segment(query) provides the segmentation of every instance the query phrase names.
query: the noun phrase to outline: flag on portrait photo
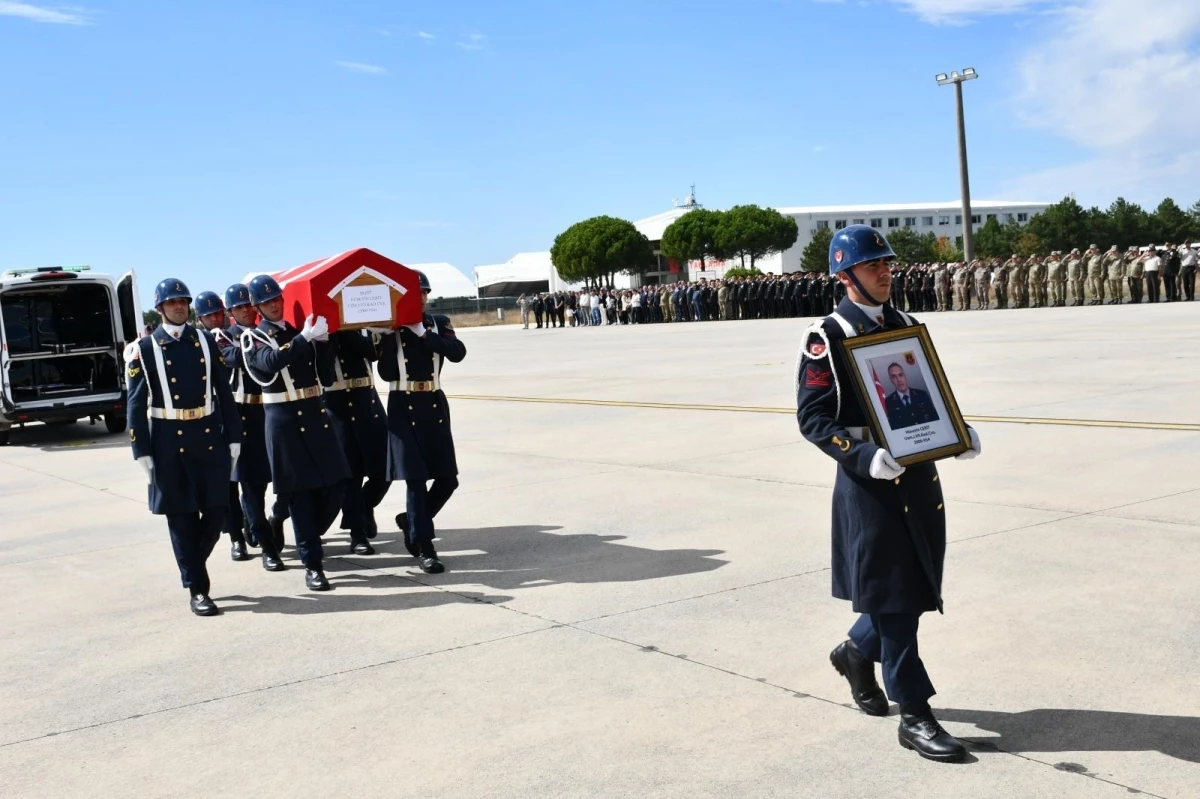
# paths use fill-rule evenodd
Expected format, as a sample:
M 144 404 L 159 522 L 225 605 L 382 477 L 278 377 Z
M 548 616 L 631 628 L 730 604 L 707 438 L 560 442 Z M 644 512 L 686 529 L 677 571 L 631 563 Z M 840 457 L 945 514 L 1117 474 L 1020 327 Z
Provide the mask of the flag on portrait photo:
M 879 401 L 881 406 L 886 407 L 886 393 L 884 387 L 879 378 L 873 365 L 871 366 L 872 372 L 873 382 L 878 395 Z

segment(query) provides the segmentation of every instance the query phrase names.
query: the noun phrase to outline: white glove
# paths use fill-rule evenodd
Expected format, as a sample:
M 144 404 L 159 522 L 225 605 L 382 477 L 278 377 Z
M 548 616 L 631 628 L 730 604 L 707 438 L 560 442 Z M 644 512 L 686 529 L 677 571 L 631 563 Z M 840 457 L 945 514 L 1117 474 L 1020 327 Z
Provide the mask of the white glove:
M 311 314 L 306 320 L 301 334 L 307 341 L 326 341 L 328 338 L 328 324 L 323 316 L 318 316 L 314 318 Z
M 905 472 L 905 467 L 899 465 L 891 455 L 884 449 L 880 447 L 873 456 L 869 469 L 869 473 L 872 478 L 884 480 L 891 480 L 897 478 Z
M 232 443 L 229 445 L 231 458 L 231 481 L 233 480 L 233 476 L 235 472 L 238 459 L 239 459 L 241 448 L 242 447 L 241 443 Z
M 153 484 L 153 469 L 154 471 L 152 456 L 146 455 L 138 458 L 137 461 L 145 473 L 148 484 Z
M 405 325 L 404 327 L 419 337 L 424 337 L 426 333 L 426 329 L 422 321 L 412 325 Z
M 974 428 L 968 428 L 970 440 L 970 449 L 956 456 L 956 460 L 967 460 L 972 459 L 981 454 L 981 443 L 979 437 Z

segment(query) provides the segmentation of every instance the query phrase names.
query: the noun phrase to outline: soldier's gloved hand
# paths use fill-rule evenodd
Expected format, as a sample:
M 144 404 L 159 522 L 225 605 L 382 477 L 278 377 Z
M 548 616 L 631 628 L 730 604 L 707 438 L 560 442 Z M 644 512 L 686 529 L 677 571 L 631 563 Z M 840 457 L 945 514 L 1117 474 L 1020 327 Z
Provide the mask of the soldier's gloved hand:
M 971 449 L 956 456 L 957 460 L 968 460 L 977 457 L 981 452 L 981 444 L 980 439 L 974 428 L 968 428 Z
M 311 315 L 306 319 L 301 335 L 308 341 L 325 341 L 328 337 L 328 324 L 323 316 L 315 317 Z
M 426 329 L 422 321 L 412 325 L 403 326 L 419 337 L 424 337 L 426 333 Z
M 906 469 L 897 463 L 893 457 L 885 449 L 881 448 L 875 452 L 869 467 L 869 473 L 872 478 L 884 480 L 892 480 L 903 474 Z
M 153 465 L 152 456 L 147 455 L 138 458 L 137 461 L 145 473 L 148 485 L 153 483 Z
M 233 475 L 235 472 L 241 449 L 241 443 L 232 443 L 229 445 L 231 458 L 231 480 L 233 479 Z

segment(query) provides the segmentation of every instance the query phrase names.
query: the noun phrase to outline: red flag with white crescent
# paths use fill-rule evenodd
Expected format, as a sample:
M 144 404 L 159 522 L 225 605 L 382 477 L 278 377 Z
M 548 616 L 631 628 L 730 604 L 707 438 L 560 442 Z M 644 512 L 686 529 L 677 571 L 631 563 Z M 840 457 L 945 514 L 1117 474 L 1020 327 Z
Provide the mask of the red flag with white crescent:
M 886 408 L 886 393 L 884 387 L 879 378 L 875 370 L 874 366 L 872 366 L 872 375 L 875 388 L 878 394 L 880 405 Z

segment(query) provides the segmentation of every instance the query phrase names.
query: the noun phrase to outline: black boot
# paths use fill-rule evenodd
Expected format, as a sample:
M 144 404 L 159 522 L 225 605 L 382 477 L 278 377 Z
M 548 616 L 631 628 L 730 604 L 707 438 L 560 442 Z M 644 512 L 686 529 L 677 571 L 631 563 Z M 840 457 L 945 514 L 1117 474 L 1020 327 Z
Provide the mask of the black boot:
M 216 605 L 206 593 L 192 593 L 190 601 L 190 607 L 192 612 L 198 616 L 211 616 L 218 615 L 220 611 Z
M 830 655 L 830 661 L 839 674 L 846 678 L 851 687 L 853 700 L 863 712 L 875 716 L 886 716 L 889 709 L 889 704 L 875 677 L 874 663 L 862 655 L 851 640 L 846 640 L 835 648 Z
M 429 542 L 422 545 L 417 556 L 419 566 L 423 572 L 430 574 L 436 574 L 443 573 L 445 569 L 436 552 L 432 542 Z
M 262 552 L 261 559 L 264 570 L 274 572 L 286 570 L 286 566 L 283 562 L 278 551 L 270 541 L 264 540 L 261 542 L 262 548 Z
M 327 591 L 331 589 L 322 569 L 310 569 L 306 570 L 306 586 L 313 591 Z
M 373 555 L 376 551 L 372 545 L 368 542 L 366 534 L 362 532 L 351 530 L 351 550 L 352 554 L 361 555 Z
M 229 535 L 231 542 L 230 556 L 232 561 L 245 561 L 251 559 L 247 551 L 245 540 L 241 531 L 230 531 Z
M 902 708 L 898 736 L 899 743 L 904 748 L 917 751 L 922 757 L 935 761 L 952 762 L 960 761 L 966 757 L 967 749 L 963 743 L 946 732 L 940 725 L 926 704 L 921 710 L 910 714 Z

